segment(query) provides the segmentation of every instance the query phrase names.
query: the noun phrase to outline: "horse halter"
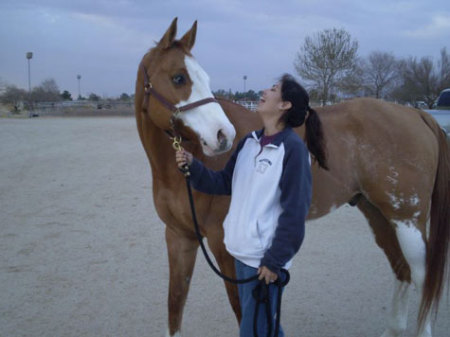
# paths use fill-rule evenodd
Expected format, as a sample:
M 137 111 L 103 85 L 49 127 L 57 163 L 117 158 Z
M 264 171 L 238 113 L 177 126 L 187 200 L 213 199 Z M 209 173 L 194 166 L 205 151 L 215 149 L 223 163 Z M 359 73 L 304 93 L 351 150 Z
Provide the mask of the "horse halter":
M 168 109 L 172 111 L 172 115 L 171 120 L 172 128 L 174 125 L 175 119 L 177 119 L 180 113 L 186 111 L 191 110 L 197 107 L 210 103 L 218 103 L 218 101 L 213 97 L 202 99 L 192 103 L 190 103 L 180 107 L 177 107 L 166 99 L 166 98 L 155 90 L 150 80 L 145 66 L 141 62 L 141 67 L 144 74 L 144 85 L 145 93 L 142 111 L 147 112 L 147 109 L 149 100 L 149 96 L 152 95 L 162 104 Z

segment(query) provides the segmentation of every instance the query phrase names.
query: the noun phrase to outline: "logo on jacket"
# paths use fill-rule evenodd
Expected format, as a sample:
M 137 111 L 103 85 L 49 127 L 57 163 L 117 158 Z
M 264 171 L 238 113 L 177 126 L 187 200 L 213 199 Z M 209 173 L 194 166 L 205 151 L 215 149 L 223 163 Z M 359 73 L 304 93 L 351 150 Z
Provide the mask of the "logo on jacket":
M 267 159 L 263 158 L 265 159 L 260 159 L 257 164 L 256 171 L 257 172 L 263 174 L 264 174 L 268 167 L 272 165 L 272 162 L 268 159 Z

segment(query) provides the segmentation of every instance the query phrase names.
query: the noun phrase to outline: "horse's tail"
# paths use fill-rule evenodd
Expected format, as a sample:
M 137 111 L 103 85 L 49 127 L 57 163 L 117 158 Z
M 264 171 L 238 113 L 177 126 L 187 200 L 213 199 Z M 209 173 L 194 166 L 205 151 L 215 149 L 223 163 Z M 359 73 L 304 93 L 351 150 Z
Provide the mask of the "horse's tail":
M 438 164 L 432 196 L 431 202 L 430 219 L 430 227 L 426 255 L 426 273 L 418 319 L 419 325 L 421 328 L 431 309 L 436 313 L 438 309 L 440 297 L 445 286 L 445 281 L 448 276 L 448 262 L 450 234 L 450 150 L 448 141 L 444 132 L 433 118 L 422 111 L 421 116 L 433 132 L 437 139 L 439 147 Z

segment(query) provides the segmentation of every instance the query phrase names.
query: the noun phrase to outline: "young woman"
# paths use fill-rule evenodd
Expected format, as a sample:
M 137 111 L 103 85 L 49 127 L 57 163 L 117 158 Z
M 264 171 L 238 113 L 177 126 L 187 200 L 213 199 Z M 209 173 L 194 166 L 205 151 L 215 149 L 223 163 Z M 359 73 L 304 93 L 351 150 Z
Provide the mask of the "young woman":
M 299 249 L 304 237 L 304 226 L 311 200 L 312 189 L 310 152 L 322 168 L 327 168 L 326 163 L 321 123 L 317 113 L 309 107 L 309 96 L 303 87 L 291 76 L 286 74 L 272 88 L 264 90 L 257 111 L 263 122 L 264 128 L 249 134 L 240 141 L 237 148 L 222 171 L 213 171 L 207 168 L 190 153 L 184 150 L 176 152 L 176 160 L 179 166 L 190 165 L 192 186 L 203 193 L 232 195 L 228 213 L 224 221 L 224 242 L 228 251 L 235 259 L 237 279 L 247 278 L 259 273 L 259 278 L 269 284 L 281 277 L 280 270 L 289 268 L 293 257 Z M 253 337 L 253 323 L 255 304 L 252 292 L 258 281 L 250 283 L 238 285 L 242 312 L 242 319 L 240 329 L 240 337 Z M 258 315 L 258 336 L 266 336 L 267 320 L 265 311 L 261 306 Z M 272 315 L 275 324 L 277 293 L 274 286 L 269 286 L 269 293 Z M 301 138 L 291 128 L 302 126 L 306 122 L 306 146 Z M 284 336 L 281 326 L 279 336 Z

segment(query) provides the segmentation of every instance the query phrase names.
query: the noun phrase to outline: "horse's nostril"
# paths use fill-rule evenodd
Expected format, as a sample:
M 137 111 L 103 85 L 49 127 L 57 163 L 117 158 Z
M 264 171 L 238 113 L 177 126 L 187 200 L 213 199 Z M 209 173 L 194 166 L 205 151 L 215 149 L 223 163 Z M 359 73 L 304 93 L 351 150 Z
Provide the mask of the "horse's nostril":
M 221 151 L 225 148 L 226 148 L 227 143 L 227 139 L 225 135 L 222 131 L 223 130 L 219 130 L 217 134 L 218 144 L 219 144 L 219 148 Z
M 226 137 L 222 131 L 221 129 L 220 129 L 217 134 L 217 138 L 220 145 L 221 144 L 225 141 L 226 141 Z

